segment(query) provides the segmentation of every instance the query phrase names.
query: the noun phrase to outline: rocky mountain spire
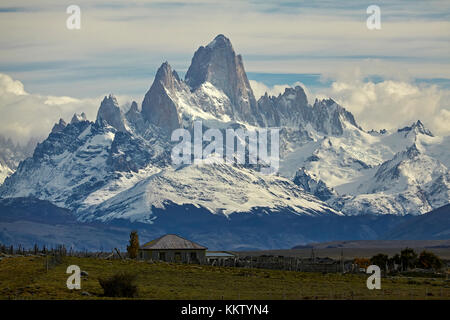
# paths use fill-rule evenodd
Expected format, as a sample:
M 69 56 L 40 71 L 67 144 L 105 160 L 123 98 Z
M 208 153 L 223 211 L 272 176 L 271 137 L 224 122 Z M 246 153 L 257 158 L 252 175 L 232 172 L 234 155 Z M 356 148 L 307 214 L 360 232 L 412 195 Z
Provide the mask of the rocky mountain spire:
M 310 121 L 312 109 L 308 104 L 306 95 L 302 87 L 298 86 L 294 88 L 285 88 L 284 94 L 279 94 L 277 97 L 273 96 L 268 96 L 267 93 L 258 100 L 258 108 L 264 122 L 264 125 L 270 127 L 275 126 L 289 126 L 296 127 L 309 121 Z
M 303 167 L 297 170 L 293 179 L 293 183 L 300 187 L 304 190 L 315 195 L 321 200 L 325 201 L 336 195 L 336 191 L 332 188 L 330 188 L 321 180 L 312 174 L 311 174 Z
M 431 131 L 426 128 L 420 120 L 418 120 L 410 126 L 407 126 L 398 130 L 398 132 L 404 132 L 407 134 L 412 131 L 418 134 L 418 133 L 426 135 L 433 137 L 433 135 Z
M 135 129 L 139 131 L 137 132 L 145 132 L 146 128 L 144 119 L 143 118 L 142 113 L 139 111 L 137 103 L 133 101 L 129 110 L 126 112 L 125 117 L 127 119 L 128 125 L 132 126 Z
M 71 122 L 71 124 L 80 122 L 85 121 L 87 121 L 87 118 L 85 113 L 83 111 L 81 114 L 75 113 L 72 118 L 70 124 Z
M 97 114 L 97 123 L 103 124 L 105 122 L 113 127 L 119 131 L 126 131 L 124 123 L 124 117 L 121 110 L 118 105 L 117 100 L 111 93 L 108 97 L 105 96 L 101 104 Z
M 177 106 L 168 94 L 168 92 L 173 92 L 180 89 L 180 80 L 177 74 L 166 61 L 160 67 L 157 72 L 153 83 L 149 90 L 146 94 L 142 103 L 142 114 L 145 120 L 160 127 L 167 132 L 170 132 L 180 126 L 180 122 L 178 116 Z
M 133 114 L 131 113 L 137 113 L 139 112 L 137 103 L 135 102 L 137 101 L 132 101 L 130 108 L 127 113 Z
M 257 103 L 245 72 L 241 55 L 236 55 L 229 39 L 220 34 L 210 43 L 205 47 L 201 46 L 195 53 L 190 66 L 186 74 L 185 80 L 193 92 L 205 82 L 209 82 L 219 89 L 223 91 L 229 98 L 234 107 L 232 118 L 247 121 L 251 123 L 259 122 L 257 108 Z
M 311 122 L 313 123 L 313 127 L 318 131 L 324 133 L 338 136 L 343 134 L 344 125 L 347 123 L 355 127 L 360 128 L 356 122 L 352 113 L 351 113 L 337 103 L 333 99 L 329 99 L 317 100 L 317 98 L 312 108 L 312 117 Z
M 61 118 L 60 118 L 59 122 L 54 125 L 51 132 L 53 133 L 60 132 L 67 126 L 66 122 Z

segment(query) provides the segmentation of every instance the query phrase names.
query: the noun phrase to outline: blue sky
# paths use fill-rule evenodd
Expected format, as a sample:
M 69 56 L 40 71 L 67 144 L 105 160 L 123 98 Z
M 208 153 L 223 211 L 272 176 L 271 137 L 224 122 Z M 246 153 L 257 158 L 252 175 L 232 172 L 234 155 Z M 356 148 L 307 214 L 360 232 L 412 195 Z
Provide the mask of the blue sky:
M 391 92 L 387 85 L 403 83 L 404 94 L 414 94 L 414 99 L 422 103 L 421 93 L 436 104 L 428 112 L 442 118 L 441 110 L 450 110 L 445 102 L 450 81 L 450 1 L 398 1 L 255 1 L 226 1 L 206 0 L 178 1 L 58 0 L 25 1 L 21 0 L 3 0 L 0 5 L 0 73 L 19 81 L 23 84 L 27 93 L 45 96 L 66 96 L 78 99 L 95 99 L 111 92 L 119 96 L 140 101 L 151 84 L 155 73 L 162 62 L 167 61 L 182 75 L 187 69 L 194 52 L 201 45 L 207 45 L 219 32 L 230 38 L 237 53 L 242 54 L 248 75 L 255 86 L 260 84 L 258 93 L 266 87 L 275 94 L 284 86 L 299 82 L 307 87 L 311 97 L 331 95 L 355 114 L 365 126 L 377 128 L 394 126 L 394 121 L 369 121 L 374 115 L 365 113 L 381 101 L 389 101 L 383 97 L 373 100 L 367 90 Z M 81 7 L 81 30 L 66 29 L 66 8 L 73 3 Z M 366 26 L 366 8 L 374 3 L 381 8 L 381 30 L 368 30 Z M 403 111 L 393 120 L 406 122 L 420 116 L 416 107 L 406 119 L 401 118 Z M 442 131 L 442 125 L 432 124 L 436 120 L 429 118 L 430 126 Z M 375 87 L 364 85 L 371 82 Z M 367 99 L 357 98 L 364 94 Z M 94 110 L 87 113 L 95 116 Z

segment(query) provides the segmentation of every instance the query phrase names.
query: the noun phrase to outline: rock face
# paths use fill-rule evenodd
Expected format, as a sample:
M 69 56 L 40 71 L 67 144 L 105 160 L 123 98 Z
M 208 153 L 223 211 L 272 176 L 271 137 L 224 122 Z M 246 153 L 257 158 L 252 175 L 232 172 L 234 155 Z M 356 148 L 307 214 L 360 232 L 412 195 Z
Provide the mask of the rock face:
M 151 87 L 145 96 L 142 105 L 142 114 L 144 119 L 153 124 L 164 129 L 168 133 L 180 127 L 180 120 L 178 114 L 177 106 L 171 97 L 174 91 L 181 91 L 180 80 L 177 74 L 170 66 L 167 62 L 164 62 L 158 70 L 153 83 Z
M 406 134 L 410 133 L 408 132 L 413 132 L 417 134 L 423 134 L 433 137 L 433 135 L 430 130 L 427 129 L 420 120 L 418 120 L 410 126 L 407 126 L 398 130 L 398 132 L 403 132 Z
M 113 127 L 119 131 L 125 132 L 126 130 L 124 122 L 124 117 L 115 97 L 111 94 L 107 97 L 105 96 L 101 104 L 97 114 L 97 121 L 101 126 L 105 123 Z
M 257 103 L 245 72 L 241 55 L 236 55 L 229 39 L 222 35 L 218 35 L 214 40 L 205 47 L 201 46 L 195 53 L 190 66 L 186 74 L 185 80 L 193 92 L 197 90 L 203 83 L 208 82 L 218 89 L 222 90 L 232 103 L 233 107 L 229 115 L 233 120 L 242 120 L 251 123 L 257 123 L 261 122 L 257 108 Z
M 51 132 L 53 133 L 60 132 L 67 126 L 67 123 L 62 119 L 60 119 L 58 123 L 54 125 Z
M 308 104 L 305 92 L 299 85 L 294 88 L 286 88 L 283 94 L 281 94 L 277 97 L 271 96 L 270 97 L 266 94 L 258 100 L 259 109 L 263 118 L 264 125 L 269 127 L 290 126 L 297 127 L 303 125 L 308 121 L 310 121 L 312 109 Z
M 343 122 L 346 122 L 356 127 L 358 127 L 354 118 L 352 114 L 339 105 L 332 99 L 325 99 L 323 100 L 316 100 L 313 106 L 312 121 L 316 130 L 323 133 L 333 135 L 342 135 L 343 131 Z
M 115 136 L 110 148 L 107 164 L 113 172 L 137 172 L 149 163 L 153 153 L 151 149 L 150 150 L 141 139 L 137 139 L 127 132 L 118 132 Z
M 80 114 L 74 114 L 70 123 L 72 124 L 75 123 L 82 122 L 87 120 L 86 114 L 84 112 Z
M 141 112 L 139 111 L 137 103 L 133 101 L 130 108 L 125 115 L 125 117 L 131 130 L 138 132 L 142 132 L 145 131 L 146 125 L 145 126 L 145 121 Z
M 294 88 L 286 88 L 283 94 L 281 94 L 277 97 L 269 97 L 267 94 L 259 99 L 258 103 L 265 125 L 269 127 L 287 126 L 288 127 L 299 127 L 304 126 L 312 120 L 312 108 L 308 104 L 306 95 L 304 91 L 299 85 Z
M 314 195 L 320 199 L 324 201 L 328 200 L 333 197 L 337 197 L 337 193 L 331 188 L 327 187 L 325 183 L 321 180 L 307 172 L 307 170 L 303 167 L 296 172 L 294 177 L 293 182 L 304 190 Z
M 28 143 L 24 145 L 16 144 L 9 138 L 7 139 L 0 135 L 0 186 L 5 179 L 15 172 L 18 166 L 21 161 L 32 155 L 34 149 L 38 141 L 32 139 Z
M 307 98 L 303 88 L 297 86 L 294 88 L 286 88 L 284 93 L 277 97 L 265 95 L 258 100 L 258 107 L 265 126 L 270 127 L 280 127 L 305 128 L 309 124 L 318 132 L 329 135 L 342 135 L 344 131 L 344 127 L 347 125 L 358 127 L 353 115 L 331 99 L 316 100 L 313 106 L 308 104 Z

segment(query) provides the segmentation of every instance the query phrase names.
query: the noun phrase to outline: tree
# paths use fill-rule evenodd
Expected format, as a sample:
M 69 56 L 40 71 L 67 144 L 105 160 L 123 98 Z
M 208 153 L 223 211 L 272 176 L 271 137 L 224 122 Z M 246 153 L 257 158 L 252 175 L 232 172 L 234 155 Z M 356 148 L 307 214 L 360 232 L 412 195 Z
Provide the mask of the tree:
M 417 260 L 417 253 L 411 248 L 406 248 L 400 252 L 400 257 L 402 265 L 404 270 L 406 270 L 409 268 L 413 268 L 416 266 Z
M 429 269 L 433 269 L 437 270 L 441 269 L 442 265 L 443 265 L 442 261 L 438 256 L 431 252 L 423 250 L 420 254 L 418 260 L 418 265 L 420 268 Z
M 129 246 L 128 244 L 127 249 L 127 250 L 129 258 L 134 259 L 136 259 L 138 255 L 139 245 L 139 239 L 137 231 L 132 231 L 130 234 Z
M 386 270 L 386 266 L 388 261 L 388 256 L 384 254 L 380 253 L 371 258 L 370 261 L 372 265 L 377 265 L 380 269 L 385 270 Z
M 355 258 L 354 260 L 354 264 L 357 264 L 359 268 L 364 268 L 366 269 L 370 264 L 370 259 L 364 258 Z

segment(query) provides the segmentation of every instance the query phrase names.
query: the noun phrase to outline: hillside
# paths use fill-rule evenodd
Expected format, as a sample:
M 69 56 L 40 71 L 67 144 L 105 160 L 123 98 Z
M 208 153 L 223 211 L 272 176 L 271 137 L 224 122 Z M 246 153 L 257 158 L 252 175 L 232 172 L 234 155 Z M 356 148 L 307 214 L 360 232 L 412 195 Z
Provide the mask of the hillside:
M 441 207 L 423 215 L 415 217 L 408 221 L 397 226 L 385 235 L 385 239 L 418 239 L 423 240 L 430 239 L 450 239 L 450 204 Z

